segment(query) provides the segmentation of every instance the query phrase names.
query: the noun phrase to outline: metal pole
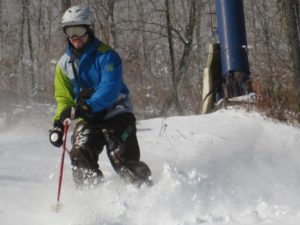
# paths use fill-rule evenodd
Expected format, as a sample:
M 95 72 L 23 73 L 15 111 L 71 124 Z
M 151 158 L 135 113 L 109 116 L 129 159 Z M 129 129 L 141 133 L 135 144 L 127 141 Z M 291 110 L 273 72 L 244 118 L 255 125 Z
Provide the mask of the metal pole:
M 216 4 L 217 22 L 217 28 L 221 51 L 222 70 L 222 74 L 225 78 L 229 73 L 239 72 L 244 73 L 248 78 L 250 74 L 249 69 L 249 65 L 247 51 L 247 45 L 245 23 L 243 5 L 243 0 L 215 0 Z

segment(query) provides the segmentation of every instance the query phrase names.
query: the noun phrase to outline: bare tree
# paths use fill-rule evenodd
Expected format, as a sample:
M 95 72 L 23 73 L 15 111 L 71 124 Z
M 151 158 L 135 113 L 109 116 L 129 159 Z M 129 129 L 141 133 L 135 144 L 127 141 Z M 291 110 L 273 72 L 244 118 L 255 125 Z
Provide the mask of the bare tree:
M 1 46 L 0 46 L 2 50 L 0 56 L 0 62 L 1 68 L 3 68 L 2 66 L 3 60 L 3 56 L 4 42 L 3 38 L 4 34 L 3 28 L 4 30 L 3 23 L 1 23 L 0 26 L 0 40 Z M 2 0 L 0 0 L 0 19 L 2 22 Z
M 171 85 L 172 95 L 166 101 L 161 111 L 162 114 L 165 114 L 172 102 L 175 104 L 176 109 L 179 114 L 182 114 L 183 112 L 182 106 L 180 102 L 179 91 L 179 86 L 181 82 L 186 75 L 188 69 L 190 65 L 190 54 L 192 46 L 194 39 L 194 34 L 196 21 L 197 7 L 196 0 L 185 1 L 181 1 L 180 5 L 183 10 L 183 16 L 187 17 L 187 20 L 182 23 L 177 17 L 178 10 L 176 10 L 175 3 L 171 6 L 169 0 L 165 0 L 166 16 L 166 27 L 169 47 L 171 78 Z M 181 45 L 183 45 L 178 67 L 176 67 L 175 57 L 179 53 L 175 53 L 173 39 L 178 38 Z M 185 83 L 188 83 L 188 79 L 184 79 Z M 171 8 L 173 8 L 173 12 L 171 12 Z
M 35 75 L 34 68 L 34 58 L 33 53 L 34 55 L 33 48 L 33 44 L 31 26 L 32 26 L 30 12 L 29 8 L 30 6 L 30 0 L 25 0 L 25 5 L 23 5 L 23 10 L 25 10 L 26 23 L 27 31 L 26 29 L 27 38 L 27 42 L 26 44 L 28 47 L 29 62 L 28 63 L 29 65 L 28 70 L 29 68 L 28 74 L 29 72 L 30 86 L 31 90 L 29 91 L 30 95 L 34 96 L 36 91 Z
M 71 0 L 61 0 L 61 15 L 63 15 L 66 10 L 71 7 Z
M 182 114 L 182 109 L 179 98 L 178 90 L 178 86 L 176 82 L 176 74 L 175 57 L 172 28 L 171 22 L 170 7 L 169 0 L 165 0 L 165 4 L 166 10 L 165 9 L 166 22 L 167 36 L 169 49 L 170 65 L 170 69 L 171 83 L 172 85 L 171 90 L 171 94 L 166 100 L 161 110 L 161 113 L 163 116 L 170 107 L 172 103 L 174 103 L 177 111 L 178 113 Z
M 286 23 L 286 32 L 288 40 L 288 42 L 290 50 L 290 57 L 292 62 L 294 75 L 294 84 L 295 88 L 298 92 L 298 96 L 300 97 L 300 21 L 299 4 L 298 0 L 279 0 L 279 4 L 283 5 L 282 6 L 282 9 Z M 299 102 L 299 108 L 300 106 L 300 100 Z
M 115 0 L 105 1 L 107 0 L 94 0 L 92 3 L 93 8 L 95 9 L 96 25 L 96 29 L 102 38 L 102 40 L 106 43 L 111 45 L 112 47 L 117 48 L 118 46 L 118 41 L 116 29 L 115 17 L 114 12 L 115 14 Z

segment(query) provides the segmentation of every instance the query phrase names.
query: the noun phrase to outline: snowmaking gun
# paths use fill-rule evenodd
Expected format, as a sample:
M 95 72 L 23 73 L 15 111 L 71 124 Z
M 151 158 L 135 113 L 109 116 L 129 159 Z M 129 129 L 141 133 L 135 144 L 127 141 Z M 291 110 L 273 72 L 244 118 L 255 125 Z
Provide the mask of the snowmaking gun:
M 220 102 L 224 103 L 235 97 L 249 94 L 251 91 L 250 72 L 247 51 L 247 45 L 245 23 L 243 5 L 243 0 L 215 0 L 215 13 L 211 13 L 211 15 L 216 15 L 217 23 L 216 32 L 212 32 L 217 36 L 217 42 L 211 43 L 209 44 L 207 65 L 204 71 L 203 80 L 202 103 L 202 113 L 208 113 L 213 111 L 221 105 Z

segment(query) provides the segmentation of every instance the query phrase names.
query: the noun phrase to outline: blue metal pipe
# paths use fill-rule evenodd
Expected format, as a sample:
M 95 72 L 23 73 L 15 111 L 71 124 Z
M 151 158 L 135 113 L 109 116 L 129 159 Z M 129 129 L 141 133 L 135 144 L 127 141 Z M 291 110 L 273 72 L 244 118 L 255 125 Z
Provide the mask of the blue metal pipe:
M 245 23 L 243 5 L 243 0 L 215 0 L 216 4 L 217 24 L 217 29 L 221 50 L 222 74 L 225 78 L 230 72 L 240 72 L 244 73 L 248 78 L 250 74 L 248 58 L 247 53 L 247 45 Z

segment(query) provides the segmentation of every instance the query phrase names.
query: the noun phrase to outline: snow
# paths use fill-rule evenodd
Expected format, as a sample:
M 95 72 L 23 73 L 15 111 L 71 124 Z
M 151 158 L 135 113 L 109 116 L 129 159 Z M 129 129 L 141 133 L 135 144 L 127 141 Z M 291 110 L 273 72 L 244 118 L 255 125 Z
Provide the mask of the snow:
M 1 125 L 0 142 L 0 219 L 2 225 L 99 225 L 171 225 L 250 224 L 295 225 L 300 223 L 300 129 L 266 119 L 255 112 L 248 112 L 231 108 L 210 114 L 180 117 L 160 118 L 138 121 L 138 137 L 143 161 L 152 169 L 154 186 L 137 188 L 121 181 L 112 169 L 104 151 L 100 158 L 100 166 L 105 176 L 105 182 L 98 187 L 88 190 L 79 190 L 74 187 L 71 176 L 70 161 L 66 157 L 61 200 L 64 206 L 60 213 L 51 212 L 51 206 L 56 204 L 56 197 L 61 149 L 52 147 L 48 140 L 48 130 L 51 126 L 50 110 L 40 115 L 34 115 L 32 119 L 18 119 L 13 126 L 5 129 Z

